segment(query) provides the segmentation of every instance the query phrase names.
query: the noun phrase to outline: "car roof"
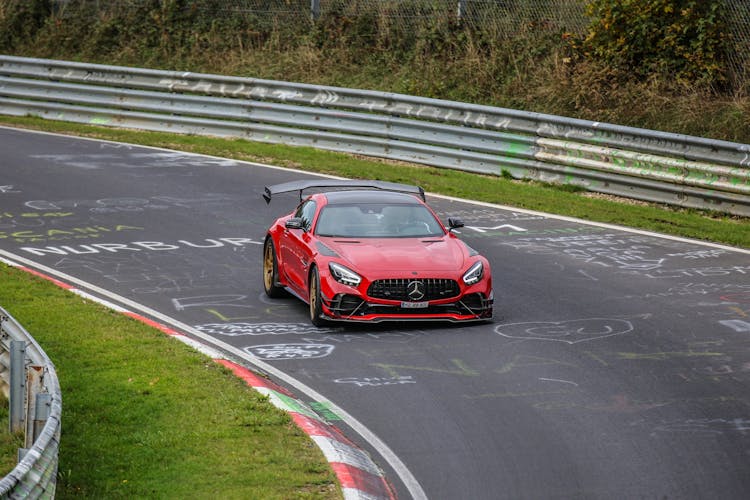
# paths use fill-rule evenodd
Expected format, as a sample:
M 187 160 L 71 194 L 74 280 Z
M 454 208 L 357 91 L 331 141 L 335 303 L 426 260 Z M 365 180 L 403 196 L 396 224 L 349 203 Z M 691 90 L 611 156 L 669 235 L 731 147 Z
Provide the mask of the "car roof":
M 418 205 L 422 204 L 420 199 L 414 195 L 402 193 L 379 190 L 348 190 L 346 191 L 332 191 L 323 193 L 327 200 L 328 204 L 362 204 L 373 203 L 396 204 L 413 204 Z

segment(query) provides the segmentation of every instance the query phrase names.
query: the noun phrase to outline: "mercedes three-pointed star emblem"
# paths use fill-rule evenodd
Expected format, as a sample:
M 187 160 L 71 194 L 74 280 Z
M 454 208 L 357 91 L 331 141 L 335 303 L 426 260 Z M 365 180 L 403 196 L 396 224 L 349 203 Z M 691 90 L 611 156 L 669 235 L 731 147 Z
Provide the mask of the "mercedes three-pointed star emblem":
M 425 296 L 425 284 L 421 281 L 412 281 L 408 283 L 406 291 L 408 296 L 410 300 L 415 301 L 422 300 Z

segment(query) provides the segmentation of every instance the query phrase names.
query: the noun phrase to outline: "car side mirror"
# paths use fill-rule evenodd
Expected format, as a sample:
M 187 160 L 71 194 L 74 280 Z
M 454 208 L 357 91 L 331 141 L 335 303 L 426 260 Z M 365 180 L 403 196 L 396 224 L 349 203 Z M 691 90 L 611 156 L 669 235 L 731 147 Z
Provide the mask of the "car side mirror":
M 460 219 L 456 218 L 450 218 L 448 219 L 449 229 L 451 230 L 461 228 L 465 226 L 464 222 Z
M 303 219 L 298 217 L 288 219 L 285 223 L 285 227 L 288 229 L 304 229 L 304 223 Z

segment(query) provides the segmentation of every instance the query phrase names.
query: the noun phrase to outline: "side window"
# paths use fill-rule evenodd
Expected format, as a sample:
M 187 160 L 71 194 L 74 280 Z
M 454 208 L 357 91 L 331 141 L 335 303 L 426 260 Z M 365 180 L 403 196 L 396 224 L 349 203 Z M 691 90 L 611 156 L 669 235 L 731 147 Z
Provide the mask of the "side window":
M 314 217 L 316 210 L 316 204 L 313 200 L 308 200 L 301 204 L 296 211 L 294 217 L 302 218 L 303 222 L 303 226 L 305 230 L 309 231 L 311 227 Z

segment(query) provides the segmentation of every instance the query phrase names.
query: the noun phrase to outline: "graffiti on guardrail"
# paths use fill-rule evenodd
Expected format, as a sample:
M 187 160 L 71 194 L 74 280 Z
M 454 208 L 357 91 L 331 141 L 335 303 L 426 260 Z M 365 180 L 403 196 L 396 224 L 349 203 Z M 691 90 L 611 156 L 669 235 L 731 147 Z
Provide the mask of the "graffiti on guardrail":
M 746 145 L 529 112 L 390 93 L 213 75 L 206 75 L 7 56 L 0 56 L 0 69 L 6 68 L 9 75 L 0 86 L 0 113 L 168 132 L 244 138 L 263 142 L 307 146 L 494 175 L 509 173 L 514 177 L 568 184 L 599 192 L 674 205 L 750 215 L 750 145 Z M 51 155 L 57 161 L 71 162 L 83 168 L 99 168 L 107 154 L 73 158 Z M 188 161 L 183 156 L 155 153 L 150 166 L 161 168 Z M 243 105 L 260 110 L 256 113 L 237 113 Z M 124 165 L 123 171 L 135 176 L 137 170 Z M 198 105 L 194 94 L 203 94 Z

